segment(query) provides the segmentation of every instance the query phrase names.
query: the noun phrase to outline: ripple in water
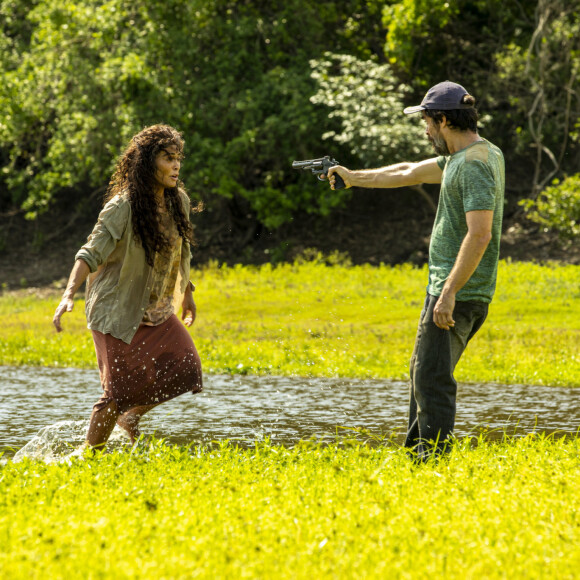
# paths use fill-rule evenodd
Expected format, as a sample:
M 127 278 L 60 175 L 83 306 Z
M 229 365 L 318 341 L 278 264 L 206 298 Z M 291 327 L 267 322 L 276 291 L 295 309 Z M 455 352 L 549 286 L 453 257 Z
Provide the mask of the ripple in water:
M 312 379 L 296 377 L 208 375 L 203 393 L 195 395 L 184 395 L 161 405 L 141 419 L 142 431 L 178 444 L 205 443 L 215 440 L 232 440 L 243 446 L 251 446 L 258 440 L 269 439 L 276 444 L 291 445 L 302 439 L 314 438 L 325 441 L 333 441 L 342 436 L 368 437 L 369 433 L 378 437 L 393 437 L 398 443 L 402 442 L 407 419 L 408 383 L 404 381 L 333 379 Z M 99 398 L 101 390 L 97 371 L 32 367 L 0 367 L 0 452 L 15 459 L 26 456 L 51 461 L 67 455 L 83 442 L 92 406 Z M 459 384 L 458 407 L 455 434 L 460 437 L 472 434 L 482 427 L 502 433 L 552 432 L 577 433 L 580 423 L 580 389 L 518 385 L 477 384 L 469 385 Z M 115 428 L 108 449 L 128 444 L 122 430 Z

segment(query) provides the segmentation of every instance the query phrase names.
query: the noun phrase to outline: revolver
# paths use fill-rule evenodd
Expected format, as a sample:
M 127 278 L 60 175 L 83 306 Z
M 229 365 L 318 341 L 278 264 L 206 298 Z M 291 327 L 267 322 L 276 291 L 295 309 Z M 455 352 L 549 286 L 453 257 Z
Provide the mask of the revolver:
M 331 159 L 328 155 L 322 158 L 302 161 L 293 161 L 292 166 L 295 169 L 311 170 L 313 174 L 317 175 L 319 180 L 324 181 L 321 175 L 326 175 L 330 168 L 340 164 L 335 159 Z M 338 173 L 334 173 L 335 181 L 334 187 L 336 190 L 345 188 L 345 184 L 344 181 Z

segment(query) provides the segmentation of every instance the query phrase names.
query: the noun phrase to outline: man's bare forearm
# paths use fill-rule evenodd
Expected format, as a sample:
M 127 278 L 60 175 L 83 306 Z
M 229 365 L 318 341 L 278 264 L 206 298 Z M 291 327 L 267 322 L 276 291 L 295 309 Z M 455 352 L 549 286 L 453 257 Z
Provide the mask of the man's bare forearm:
M 350 171 L 349 179 L 351 186 L 366 188 L 394 188 L 403 187 L 416 184 L 410 173 L 412 164 L 408 163 L 400 163 L 389 166 L 375 169 Z
M 329 176 L 336 172 L 342 177 L 347 187 L 376 188 L 396 188 L 407 187 L 424 183 L 441 183 L 442 170 L 438 166 L 436 158 L 416 163 L 403 162 L 375 169 L 361 170 L 350 170 L 341 166 L 333 167 L 328 170 Z
M 455 296 L 460 289 L 466 284 L 473 274 L 480 262 L 491 239 L 491 233 L 475 234 L 468 232 L 463 241 L 454 265 L 446 281 L 442 292 L 442 296 L 449 294 Z

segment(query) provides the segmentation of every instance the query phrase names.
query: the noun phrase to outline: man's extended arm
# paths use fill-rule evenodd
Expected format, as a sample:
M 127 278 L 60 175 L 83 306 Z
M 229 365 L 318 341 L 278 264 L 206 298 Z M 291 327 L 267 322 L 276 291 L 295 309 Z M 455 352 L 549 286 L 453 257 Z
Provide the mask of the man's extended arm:
M 410 186 L 426 183 L 441 183 L 442 171 L 438 165 L 436 157 L 416 163 L 400 163 L 376 169 L 362 170 L 350 170 L 340 166 L 329 168 L 328 177 L 332 186 L 334 181 L 332 175 L 337 172 L 343 179 L 347 187 L 380 188 L 394 188 Z
M 477 268 L 492 237 L 491 232 L 494 212 L 486 210 L 466 212 L 468 231 L 463 241 L 454 265 L 446 281 L 441 294 L 434 308 L 433 321 L 440 328 L 447 330 L 454 325 L 453 312 L 455 305 L 455 297 L 458 291 L 465 285 Z

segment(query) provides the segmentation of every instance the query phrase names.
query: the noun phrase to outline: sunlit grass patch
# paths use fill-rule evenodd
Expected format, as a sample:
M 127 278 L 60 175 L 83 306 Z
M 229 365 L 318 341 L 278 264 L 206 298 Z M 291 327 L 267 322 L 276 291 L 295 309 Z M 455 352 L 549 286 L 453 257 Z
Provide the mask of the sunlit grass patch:
M 580 567 L 580 475 L 579 440 L 531 436 L 492 443 L 481 439 L 475 447 L 467 440 L 458 442 L 447 459 L 416 467 L 401 448 L 388 444 L 373 447 L 347 440 L 329 446 L 306 441 L 290 449 L 259 442 L 254 449 L 240 449 L 227 443 L 206 447 L 173 447 L 157 442 L 136 451 L 113 452 L 57 465 L 27 461 L 0 465 L 0 575 L 4 578 L 420 578 L 575 578 Z
M 205 372 L 405 379 L 427 281 L 427 268 L 378 266 L 327 265 L 320 258 L 313 261 L 255 267 L 213 265 L 191 273 L 197 287 L 198 319 L 191 331 L 201 356 Z M 568 385 L 580 386 L 580 266 L 501 262 L 499 272 L 497 292 L 491 305 L 488 320 L 468 348 L 457 369 L 456 378 L 460 381 Z M 77 300 L 75 311 L 63 318 L 65 332 L 57 336 L 50 323 L 59 297 L 50 300 L 0 295 L 0 364 L 91 367 L 95 365 L 92 341 L 85 324 L 82 299 Z

